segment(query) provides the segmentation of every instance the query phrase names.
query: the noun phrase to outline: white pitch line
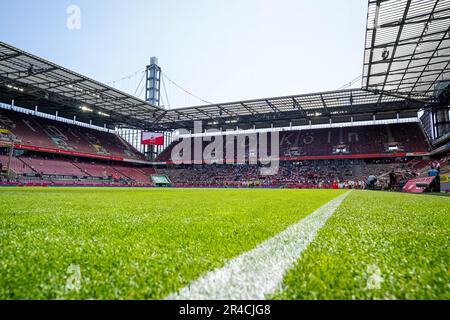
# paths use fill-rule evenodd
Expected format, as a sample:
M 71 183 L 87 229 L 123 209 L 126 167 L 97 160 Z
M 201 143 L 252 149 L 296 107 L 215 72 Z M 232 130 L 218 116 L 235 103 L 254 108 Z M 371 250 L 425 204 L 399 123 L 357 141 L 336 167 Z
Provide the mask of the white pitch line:
M 267 296 L 273 294 L 281 285 L 285 274 L 299 258 L 301 254 L 314 239 L 318 230 L 322 227 L 344 200 L 350 192 L 347 192 L 324 205 L 296 224 L 292 225 L 280 233 L 262 243 L 255 248 L 227 262 L 223 268 L 214 270 L 206 274 L 182 289 L 177 293 L 169 295 L 166 299 L 173 300 L 263 300 Z

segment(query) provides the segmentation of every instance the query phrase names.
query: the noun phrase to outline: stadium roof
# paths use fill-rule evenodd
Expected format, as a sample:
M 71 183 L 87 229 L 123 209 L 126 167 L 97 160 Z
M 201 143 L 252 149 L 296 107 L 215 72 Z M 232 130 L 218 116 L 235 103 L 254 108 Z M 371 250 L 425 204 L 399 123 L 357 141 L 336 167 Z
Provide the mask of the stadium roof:
M 425 101 L 431 97 L 437 97 L 447 86 L 450 73 L 450 0 L 369 0 L 363 74 L 363 88 L 369 90 L 378 90 L 382 92 L 392 92 L 407 97 L 414 97 Z
M 423 102 L 413 99 L 409 99 L 393 94 L 382 94 L 360 89 L 348 89 L 335 91 L 271 98 L 208 105 L 168 110 L 165 115 L 158 122 L 158 126 L 170 128 L 185 128 L 192 127 L 192 121 L 203 121 L 211 126 L 224 125 L 234 126 L 246 123 L 281 121 L 291 121 L 301 119 L 323 118 L 327 119 L 340 116 L 360 114 L 371 114 L 383 112 L 390 112 L 394 114 L 399 111 L 417 110 L 423 106 Z
M 193 128 L 193 121 L 203 121 L 206 127 L 217 127 L 230 128 L 238 126 L 261 125 L 285 126 L 293 122 L 313 121 L 325 124 L 329 119 L 347 121 L 353 115 L 383 114 L 392 117 L 397 114 L 408 116 L 427 105 L 435 103 L 437 97 L 450 82 L 447 78 L 450 73 L 450 0 L 369 0 L 362 88 L 224 103 L 168 110 L 153 106 L 137 98 L 117 90 L 4 43 L 0 41 L 0 98 L 21 98 L 30 103 L 36 102 L 30 97 L 39 97 L 38 104 L 53 111 L 71 112 L 81 121 L 94 119 L 112 126 L 122 126 L 156 130 L 168 130 L 182 128 Z M 79 109 L 84 106 L 85 112 Z
M 261 99 L 168 110 L 153 106 L 139 99 L 14 47 L 0 41 L 0 92 L 2 96 L 39 105 L 40 110 L 44 112 L 58 111 L 61 117 L 63 113 L 76 115 L 79 121 L 95 120 L 117 126 L 122 125 L 145 129 L 162 129 L 191 128 L 194 121 L 203 121 L 211 127 L 219 125 L 226 127 L 262 122 L 266 124 L 283 121 L 288 123 L 299 119 L 328 118 L 350 114 L 383 112 L 401 108 L 417 110 L 424 103 L 391 94 L 384 95 L 359 89 L 353 90 L 345 90 L 272 98 Z M 36 97 L 42 100 L 32 100 Z
M 62 111 L 66 108 L 71 109 L 73 113 L 83 115 L 83 110 L 79 109 L 84 107 L 84 111 L 91 120 L 97 118 L 104 123 L 123 123 L 140 127 L 149 127 L 154 120 L 161 116 L 163 109 L 154 106 L 142 100 L 67 69 L 16 48 L 0 41 L 0 93 L 18 99 L 32 96 L 45 99 L 56 103 L 55 110 Z

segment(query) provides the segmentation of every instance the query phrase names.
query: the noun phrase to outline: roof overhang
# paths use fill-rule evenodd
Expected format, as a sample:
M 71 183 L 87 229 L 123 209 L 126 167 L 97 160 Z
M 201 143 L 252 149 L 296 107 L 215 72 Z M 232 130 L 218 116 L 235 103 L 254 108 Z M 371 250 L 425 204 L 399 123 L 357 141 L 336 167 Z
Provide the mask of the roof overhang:
M 393 94 L 383 94 L 379 92 L 360 89 L 349 89 L 345 90 L 331 91 L 308 94 L 259 99 L 176 109 L 168 110 L 164 117 L 158 121 L 157 126 L 161 128 L 177 129 L 182 128 L 192 128 L 194 121 L 202 121 L 205 128 L 233 127 L 258 123 L 289 122 L 300 120 L 331 119 L 362 114 L 374 114 L 390 112 L 395 115 L 397 112 L 416 111 L 424 106 L 424 101 L 413 98 L 407 98 Z
M 54 103 L 53 108 L 61 112 L 70 111 L 81 114 L 86 113 L 91 119 L 99 119 L 106 123 L 111 123 L 117 126 L 124 125 L 142 128 L 151 127 L 153 122 L 165 112 L 162 108 L 157 107 L 137 98 L 48 61 L 0 41 L 0 92 L 5 96 L 20 99 L 33 98 L 37 101 L 46 100 Z
M 369 0 L 364 59 L 363 78 L 362 87 L 367 90 L 377 90 L 381 92 L 394 93 L 409 98 L 413 97 L 426 102 L 430 99 L 436 99 L 449 84 L 450 68 L 450 1 L 444 0 Z

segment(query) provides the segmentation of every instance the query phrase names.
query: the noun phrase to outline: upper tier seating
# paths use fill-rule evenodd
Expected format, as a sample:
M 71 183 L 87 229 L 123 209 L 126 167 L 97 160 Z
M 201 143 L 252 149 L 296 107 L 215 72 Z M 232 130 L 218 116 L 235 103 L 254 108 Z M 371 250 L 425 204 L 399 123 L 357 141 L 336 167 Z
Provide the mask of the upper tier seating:
M 386 154 L 394 152 L 406 153 L 413 152 L 428 152 L 430 147 L 419 123 L 406 123 L 400 124 L 361 126 L 293 131 L 283 131 L 279 133 L 280 149 L 280 157 L 286 159 L 295 159 L 300 157 L 317 156 L 327 157 L 335 155 Z M 174 147 L 178 142 L 174 142 L 158 156 L 157 161 L 163 162 L 171 160 L 171 154 Z M 394 151 L 389 150 L 390 145 L 396 146 L 398 150 Z M 210 142 L 203 142 L 204 148 Z M 237 149 L 235 144 L 235 155 Z
M 82 127 L 62 122 L 11 111 L 0 109 L 0 129 L 5 129 L 10 130 L 14 137 L 15 142 L 27 146 L 63 150 L 87 154 L 94 156 L 105 157 L 103 156 L 140 160 L 145 160 L 145 157 L 141 154 L 123 139 L 115 134 Z

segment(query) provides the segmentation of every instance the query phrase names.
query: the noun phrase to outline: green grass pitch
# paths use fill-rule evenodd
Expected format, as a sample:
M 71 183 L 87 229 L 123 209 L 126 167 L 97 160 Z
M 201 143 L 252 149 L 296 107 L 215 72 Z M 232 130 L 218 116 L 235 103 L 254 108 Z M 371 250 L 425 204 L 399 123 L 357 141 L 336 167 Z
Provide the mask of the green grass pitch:
M 223 266 L 226 261 L 243 253 L 295 223 L 343 192 L 331 190 L 239 190 L 165 189 L 1 188 L 0 193 L 0 299 L 161 299 L 185 286 L 207 272 Z M 349 299 L 396 298 L 403 299 L 450 298 L 449 254 L 450 220 L 450 198 L 369 192 L 353 192 L 318 233 L 316 238 L 285 277 L 282 289 L 272 298 L 291 299 Z
M 296 266 L 285 277 L 283 289 L 276 298 L 288 299 L 450 299 L 450 198 L 445 197 L 390 193 L 366 192 L 352 193 L 319 232 L 315 240 L 302 255 Z

